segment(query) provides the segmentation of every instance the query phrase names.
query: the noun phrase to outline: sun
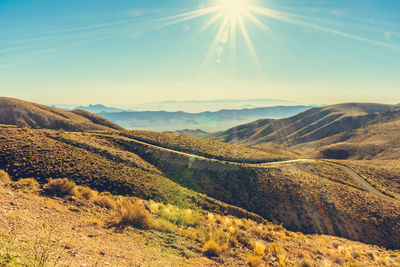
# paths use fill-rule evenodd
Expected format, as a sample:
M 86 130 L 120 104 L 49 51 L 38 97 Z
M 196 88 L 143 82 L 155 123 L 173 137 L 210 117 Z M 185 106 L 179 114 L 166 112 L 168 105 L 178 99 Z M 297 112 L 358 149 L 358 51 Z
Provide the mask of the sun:
M 263 16 L 272 17 L 278 17 L 275 11 L 256 5 L 254 0 L 209 0 L 209 5 L 203 8 L 171 17 L 172 21 L 166 25 L 179 23 L 205 16 L 210 17 L 200 31 L 203 32 L 212 25 L 219 24 L 217 32 L 206 57 L 203 66 L 206 68 L 212 62 L 222 63 L 229 61 L 223 59 L 230 56 L 233 67 L 236 63 L 236 44 L 239 37 L 245 42 L 250 53 L 251 58 L 257 67 L 261 70 L 261 66 L 254 46 L 247 28 L 249 23 L 253 24 L 266 33 L 271 34 L 272 32 L 269 28 L 259 17 Z
M 251 5 L 250 4 L 251 0 L 216 0 L 216 9 L 217 9 L 222 13 L 224 17 L 228 18 L 231 22 L 240 20 L 250 9 Z

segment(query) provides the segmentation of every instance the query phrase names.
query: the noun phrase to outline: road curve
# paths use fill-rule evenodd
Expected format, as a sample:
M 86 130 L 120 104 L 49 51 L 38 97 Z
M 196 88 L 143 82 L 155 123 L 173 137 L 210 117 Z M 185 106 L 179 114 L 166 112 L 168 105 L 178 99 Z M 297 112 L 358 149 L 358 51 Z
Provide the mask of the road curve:
M 389 198 L 399 203 L 400 203 L 400 200 L 386 195 L 381 192 L 375 188 L 359 174 L 351 168 L 347 166 L 329 161 L 325 160 L 307 159 L 299 159 L 282 161 L 259 163 L 249 163 L 215 159 L 184 152 L 178 151 L 176 150 L 155 145 L 142 141 L 136 139 L 131 137 L 127 137 L 111 135 L 99 134 L 95 134 L 100 136 L 116 138 L 128 140 L 151 148 L 172 153 L 186 156 L 192 158 L 209 161 L 242 166 L 251 166 L 261 168 L 270 168 L 275 166 L 284 165 L 288 165 L 302 163 L 309 163 L 324 162 L 335 166 L 341 169 L 347 173 L 350 177 L 362 187 L 370 193 L 382 197 Z

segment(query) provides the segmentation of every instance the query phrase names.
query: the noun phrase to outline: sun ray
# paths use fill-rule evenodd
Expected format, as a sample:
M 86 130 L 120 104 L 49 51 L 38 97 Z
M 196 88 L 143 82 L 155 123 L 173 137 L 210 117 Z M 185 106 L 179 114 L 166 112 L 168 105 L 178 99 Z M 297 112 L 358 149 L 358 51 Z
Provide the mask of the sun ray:
M 245 15 L 247 19 L 253 23 L 260 29 L 263 31 L 272 38 L 275 42 L 280 43 L 280 42 L 278 38 L 272 30 L 272 29 L 265 24 L 259 19 L 251 13 L 250 12 L 246 12 Z
M 248 32 L 242 18 L 241 17 L 238 21 L 239 28 L 241 29 L 241 32 L 247 45 L 250 52 L 251 56 L 259 71 L 261 71 L 261 65 L 257 55 L 256 51 L 248 33 Z
M 200 32 L 202 32 L 206 31 L 209 27 L 215 23 L 223 16 L 223 12 L 219 12 L 217 13 L 209 20 L 207 22 L 201 29 Z
M 321 31 L 327 32 L 331 34 L 364 42 L 393 49 L 400 50 L 400 46 L 393 45 L 386 43 L 367 38 L 352 34 L 322 26 L 315 23 L 306 22 L 306 21 L 294 18 L 296 17 L 303 17 L 296 15 L 292 14 L 273 10 L 268 8 L 264 8 L 251 6 L 250 9 L 253 12 L 267 17 L 298 26 L 306 27 Z
M 226 31 L 226 27 L 228 24 L 228 20 L 229 19 L 225 18 L 221 25 L 215 38 L 211 46 L 207 55 L 204 63 L 203 66 L 204 68 L 210 61 L 210 59 L 213 53 L 215 53 L 215 49 L 218 44 L 222 38 L 223 33 Z

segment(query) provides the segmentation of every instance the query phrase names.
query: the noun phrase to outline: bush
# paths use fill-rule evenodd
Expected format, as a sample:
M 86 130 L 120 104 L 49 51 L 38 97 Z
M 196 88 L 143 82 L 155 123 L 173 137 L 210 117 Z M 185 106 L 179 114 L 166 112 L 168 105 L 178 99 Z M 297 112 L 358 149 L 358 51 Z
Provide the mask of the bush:
M 99 195 L 98 195 L 94 201 L 95 203 L 96 204 L 102 207 L 106 208 L 110 210 L 112 210 L 116 208 L 116 204 L 114 200 L 114 199 L 111 198 L 107 196 L 101 194 Z
M 77 189 L 77 193 L 79 197 L 88 200 L 93 199 L 97 197 L 98 193 L 99 192 L 95 191 L 88 187 L 84 186 L 78 186 Z
M 208 240 L 204 245 L 205 254 L 208 256 L 212 257 L 217 256 L 221 253 L 222 250 L 220 246 L 213 240 Z
M 73 181 L 69 181 L 66 177 L 62 179 L 49 179 L 48 183 L 44 185 L 44 189 L 52 192 L 64 195 L 77 196 L 78 194 L 77 186 L 76 185 Z
M 0 170 L 0 182 L 5 183 L 9 183 L 11 180 L 10 175 L 9 177 L 8 173 L 3 170 Z
M 119 201 L 118 205 L 119 219 L 120 224 L 129 224 L 142 229 L 151 229 L 154 224 L 151 216 L 142 203 L 138 202 L 133 202 L 129 200 L 124 199 Z

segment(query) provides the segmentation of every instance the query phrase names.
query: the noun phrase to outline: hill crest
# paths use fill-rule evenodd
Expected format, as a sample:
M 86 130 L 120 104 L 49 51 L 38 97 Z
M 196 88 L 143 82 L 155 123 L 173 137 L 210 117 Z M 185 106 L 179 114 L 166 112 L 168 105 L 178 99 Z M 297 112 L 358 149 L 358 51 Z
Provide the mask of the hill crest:
M 123 128 L 99 116 L 82 110 L 66 111 L 59 109 L 35 103 L 17 99 L 4 97 L 0 97 L 0 124 L 13 125 L 21 127 L 28 127 L 38 129 L 61 129 L 69 131 L 105 130 L 117 129 L 119 130 Z

